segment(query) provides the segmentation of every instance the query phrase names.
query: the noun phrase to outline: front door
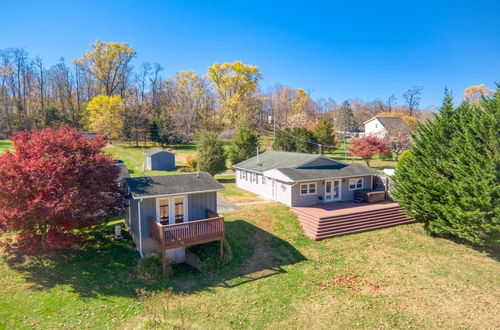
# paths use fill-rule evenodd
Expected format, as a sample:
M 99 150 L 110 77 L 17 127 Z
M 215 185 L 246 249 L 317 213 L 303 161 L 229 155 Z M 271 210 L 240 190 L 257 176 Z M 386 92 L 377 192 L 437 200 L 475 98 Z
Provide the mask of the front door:
M 341 192 L 340 188 L 341 182 L 340 180 L 326 180 L 325 183 L 325 202 L 339 201 L 341 197 Z

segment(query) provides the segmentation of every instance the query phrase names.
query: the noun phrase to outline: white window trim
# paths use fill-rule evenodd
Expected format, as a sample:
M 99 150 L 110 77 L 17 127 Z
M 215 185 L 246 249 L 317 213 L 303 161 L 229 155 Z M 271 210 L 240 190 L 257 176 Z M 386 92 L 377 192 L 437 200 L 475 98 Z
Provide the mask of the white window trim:
M 182 222 L 188 222 L 189 217 L 188 214 L 188 200 L 187 195 L 174 195 L 176 196 L 172 196 L 161 198 L 156 198 L 156 221 L 160 223 L 160 201 L 168 199 L 169 201 L 169 224 L 175 224 L 175 204 L 174 202 L 175 198 L 179 198 L 180 197 L 184 199 L 183 203 L 184 207 L 184 221 Z
M 318 191 L 317 190 L 317 183 L 315 182 L 310 182 L 308 183 L 301 183 L 299 186 L 299 190 L 300 196 L 304 196 L 317 195 Z M 307 193 L 305 194 L 302 193 L 302 185 L 307 185 Z M 315 191 L 314 193 L 310 193 L 310 185 L 314 185 L 315 189 Z
M 352 179 L 349 179 L 348 183 L 349 191 L 351 191 L 363 189 L 364 183 L 364 178 L 356 178 Z M 361 181 L 361 187 L 359 188 L 358 189 L 357 184 L 360 179 Z M 354 181 L 354 188 L 351 188 L 351 181 Z

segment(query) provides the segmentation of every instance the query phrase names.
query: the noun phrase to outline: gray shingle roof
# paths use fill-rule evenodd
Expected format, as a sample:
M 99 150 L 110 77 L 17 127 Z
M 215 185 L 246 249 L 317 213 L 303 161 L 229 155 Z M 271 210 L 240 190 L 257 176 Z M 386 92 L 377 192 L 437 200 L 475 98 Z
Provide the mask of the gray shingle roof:
M 161 195 L 170 195 L 220 190 L 224 189 L 224 187 L 208 173 L 200 172 L 202 173 L 197 173 L 170 175 L 161 176 L 145 177 L 126 178 L 125 181 L 135 197 L 143 197 Z
M 312 180 L 319 180 L 331 178 L 350 177 L 369 175 L 376 175 L 380 173 L 366 166 L 359 164 L 338 164 L 336 165 L 313 168 L 280 168 L 276 169 L 288 177 L 294 182 Z
M 130 176 L 129 170 L 128 169 L 125 165 L 124 163 L 116 163 L 113 165 L 118 166 L 119 166 L 120 170 L 117 180 L 119 182 L 126 178 L 129 178 Z
M 260 172 L 276 168 L 292 168 L 297 167 L 307 162 L 312 161 L 321 157 L 320 155 L 316 154 L 310 154 L 293 152 L 277 151 L 267 151 L 259 155 L 259 164 L 257 164 L 257 158 L 256 156 L 249 159 L 241 162 L 234 165 L 235 168 L 240 168 Z
M 409 133 L 409 128 L 405 121 L 400 117 L 376 117 L 377 119 L 383 126 L 388 132 L 389 134 L 393 134 L 398 132 L 400 130 L 405 133 Z
M 154 148 L 156 149 L 152 149 L 144 152 L 145 155 L 147 156 L 151 156 L 162 152 L 171 153 L 170 151 L 158 148 Z

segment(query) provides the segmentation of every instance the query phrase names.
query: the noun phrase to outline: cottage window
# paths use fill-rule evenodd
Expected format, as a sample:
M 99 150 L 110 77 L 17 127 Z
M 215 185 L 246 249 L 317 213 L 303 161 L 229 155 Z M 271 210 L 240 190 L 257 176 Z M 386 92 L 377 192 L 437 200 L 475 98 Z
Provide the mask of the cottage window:
M 247 180 L 247 175 L 246 171 L 241 170 L 243 171 L 241 171 L 242 178 L 243 180 Z
M 266 178 L 263 174 L 261 181 L 261 182 L 264 186 L 266 183 Z
M 301 184 L 300 187 L 300 195 L 312 195 L 316 194 L 316 183 L 308 183 L 306 184 Z
M 363 187 L 363 178 L 358 178 L 356 179 L 349 179 L 349 190 L 353 190 L 362 189 Z
M 257 174 L 256 173 L 255 180 L 256 184 L 260 183 L 258 182 L 259 180 L 259 175 Z
M 175 198 L 175 223 L 180 223 L 184 222 L 184 198 L 182 197 L 180 198 Z

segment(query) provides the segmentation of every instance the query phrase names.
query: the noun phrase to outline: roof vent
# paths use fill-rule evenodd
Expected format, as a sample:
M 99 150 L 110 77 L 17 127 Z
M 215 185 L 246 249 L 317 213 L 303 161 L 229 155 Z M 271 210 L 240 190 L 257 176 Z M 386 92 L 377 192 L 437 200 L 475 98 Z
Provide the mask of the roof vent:
M 257 157 L 256 155 L 257 159 L 257 165 L 261 165 L 260 161 L 259 160 L 259 147 L 257 147 Z

